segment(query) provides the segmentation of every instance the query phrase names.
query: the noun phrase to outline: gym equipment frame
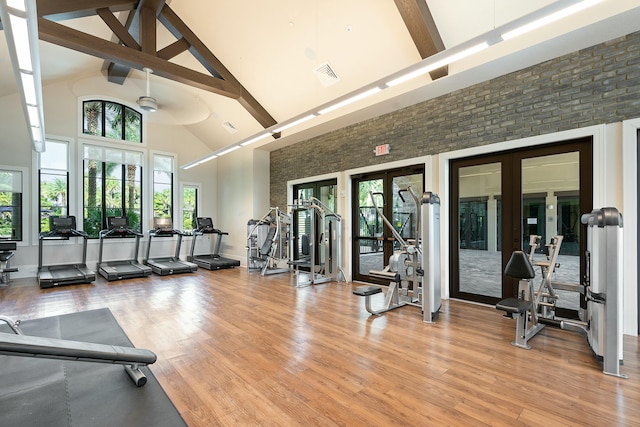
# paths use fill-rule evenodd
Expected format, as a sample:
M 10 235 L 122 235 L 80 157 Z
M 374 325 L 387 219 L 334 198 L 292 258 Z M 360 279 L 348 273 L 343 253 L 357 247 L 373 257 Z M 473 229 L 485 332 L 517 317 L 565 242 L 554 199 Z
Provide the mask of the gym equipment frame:
M 277 207 L 273 207 L 259 220 L 250 220 L 247 225 L 248 226 L 247 247 L 247 265 L 249 271 L 260 270 L 262 276 L 280 273 L 291 272 L 290 266 L 284 267 L 280 266 L 283 261 L 288 261 L 288 246 L 291 221 L 291 217 Z
M 8 286 L 10 279 L 10 273 L 19 271 L 17 267 L 10 267 L 10 261 L 13 256 L 17 246 L 15 242 L 0 242 L 0 288 Z
M 581 222 L 587 226 L 587 251 L 585 255 L 587 267 L 587 272 L 583 284 L 571 284 L 552 281 L 552 274 L 559 266 L 557 259 L 563 236 L 552 237 L 548 246 L 548 260 L 544 262 L 533 262 L 534 265 L 541 268 L 542 276 L 538 289 L 534 291 L 532 282 L 535 277 L 531 259 L 540 236 L 530 236 L 531 248 L 529 257 L 521 251 L 514 251 L 505 269 L 505 274 L 520 279 L 519 283 L 518 298 L 509 298 L 499 302 L 495 308 L 506 312 L 505 317 L 516 318 L 516 337 L 512 344 L 521 348 L 530 349 L 528 341 L 547 325 L 584 334 L 596 358 L 602 362 L 603 373 L 622 378 L 628 377 L 620 372 L 620 366 L 623 360 L 622 341 L 622 290 L 621 278 L 622 258 L 621 253 L 622 216 L 616 208 L 607 207 L 595 210 L 581 217 Z M 558 295 L 555 291 L 559 289 L 578 292 L 585 296 L 588 308 L 579 310 L 581 320 L 566 319 L 555 316 L 555 309 Z
M 153 270 L 148 266 L 138 262 L 138 258 L 140 238 L 143 237 L 143 234 L 129 227 L 129 218 L 125 216 L 123 217 L 108 217 L 107 221 L 108 225 L 108 229 L 100 231 L 99 236 L 100 242 L 99 247 L 98 268 L 99 274 L 109 281 L 150 276 Z M 135 237 L 135 248 L 133 253 L 133 257 L 127 260 L 122 260 L 103 262 L 103 244 L 105 239 L 112 238 L 130 238 Z
M 240 261 L 233 259 L 223 257 L 219 255 L 222 236 L 229 234 L 214 228 L 212 219 L 209 217 L 196 217 L 197 228 L 193 230 L 193 235 L 190 252 L 187 260 L 196 264 L 200 267 L 210 270 L 217 270 L 225 268 L 231 268 L 240 266 Z M 210 254 L 194 255 L 197 237 L 206 234 L 213 234 L 217 235 L 214 252 Z
M 398 191 L 400 198 L 404 201 L 402 194 L 408 192 L 411 196 L 416 206 L 416 211 L 420 213 L 417 220 L 418 241 L 414 242 L 407 241 L 400 235 L 378 207 L 374 196 L 380 194 L 370 192 L 370 196 L 376 211 L 386 225 L 391 231 L 395 239 L 400 245 L 400 249 L 396 250 L 389 260 L 389 264 L 382 270 L 371 270 L 368 275 L 390 281 L 382 308 L 374 311 L 371 306 L 371 296 L 382 292 L 382 288 L 377 286 L 358 287 L 352 292 L 356 295 L 365 297 L 365 309 L 373 315 L 379 315 L 387 311 L 406 306 L 416 306 L 422 309 L 424 323 L 434 323 L 441 306 L 440 243 L 440 198 L 433 192 L 424 192 L 420 200 L 411 187 Z
M 149 231 L 149 236 L 147 244 L 146 255 L 142 263 L 152 268 L 153 272 L 159 275 L 169 275 L 174 274 L 195 272 L 199 266 L 195 264 L 187 261 L 183 261 L 179 259 L 182 240 L 184 233 L 179 230 L 173 229 L 171 218 L 162 218 L 156 217 L 154 220 L 154 229 Z M 178 235 L 174 256 L 170 257 L 158 257 L 150 258 L 150 253 L 153 237 L 173 237 L 171 236 Z
M 292 241 L 290 245 L 290 259 L 289 264 L 295 268 L 297 287 L 302 287 L 339 280 L 340 273 L 346 281 L 346 277 L 341 267 L 342 257 L 342 239 L 341 216 L 334 212 L 317 198 L 312 197 L 306 200 L 298 200 L 291 206 L 292 212 L 307 211 L 310 228 L 309 235 L 301 236 L 303 249 L 301 252 L 304 256 L 294 260 L 293 251 L 295 243 Z M 319 236 L 315 225 L 319 224 Z M 294 236 L 290 233 L 292 240 Z
M 86 264 L 87 244 L 88 235 L 84 231 L 76 230 L 76 221 L 74 216 L 61 217 L 53 215 L 50 219 L 51 231 L 40 233 L 39 238 L 39 247 L 38 280 L 39 284 L 42 289 L 58 286 L 93 282 L 96 278 L 95 272 L 87 268 Z M 79 237 L 83 239 L 82 258 L 82 262 L 73 264 L 53 265 L 47 266 L 43 265 L 43 242 L 46 240 L 68 240 L 73 237 Z

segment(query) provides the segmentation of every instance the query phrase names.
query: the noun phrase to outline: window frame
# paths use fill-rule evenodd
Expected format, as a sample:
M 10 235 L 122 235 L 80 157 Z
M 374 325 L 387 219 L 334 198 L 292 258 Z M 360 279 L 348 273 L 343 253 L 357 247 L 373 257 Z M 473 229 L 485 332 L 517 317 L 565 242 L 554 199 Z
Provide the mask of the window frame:
M 61 171 L 66 171 L 67 187 L 67 192 L 66 215 L 71 215 L 71 190 L 72 186 L 71 179 L 71 169 L 72 165 L 71 160 L 71 141 L 66 139 L 54 138 L 45 138 L 45 149 L 48 142 L 66 145 L 66 169 L 58 169 Z M 37 176 L 35 180 L 36 188 L 36 212 L 38 212 L 37 219 L 37 224 L 38 236 L 42 231 L 41 227 L 42 223 L 42 208 L 41 204 L 42 182 L 42 153 L 36 153 L 36 166 L 35 168 Z M 49 169 L 53 171 L 57 169 Z
M 144 134 L 144 114 L 131 105 L 114 100 L 101 97 L 89 97 L 80 101 L 81 118 L 80 123 L 80 134 L 84 136 L 91 136 L 103 138 L 112 141 L 120 141 L 132 144 L 141 144 L 145 141 Z M 100 102 L 101 108 L 99 120 L 101 129 L 100 134 L 85 133 L 85 123 L 86 115 L 85 104 L 90 102 Z M 107 135 L 108 128 L 107 123 L 107 117 L 108 111 L 107 104 L 111 104 L 122 108 L 122 116 L 125 118 L 120 125 L 120 138 L 113 138 Z M 126 138 L 127 134 L 126 119 L 128 110 L 135 114 L 140 121 L 139 141 L 134 141 Z
M 78 97 L 77 110 L 79 119 L 77 128 L 78 134 L 78 138 L 89 141 L 93 141 L 98 144 L 104 143 L 111 144 L 118 144 L 130 147 L 135 147 L 134 150 L 147 147 L 147 132 L 146 119 L 150 113 L 143 111 L 136 104 L 118 98 L 99 95 L 89 95 Z M 98 135 L 84 134 L 84 103 L 88 101 L 95 101 L 108 102 L 124 106 L 133 110 L 141 115 L 141 142 L 130 141 L 122 139 L 115 139 Z
M 202 216 L 200 212 L 201 202 L 201 184 L 192 182 L 180 182 L 180 224 L 182 224 L 181 230 L 184 226 L 185 219 L 184 215 L 185 211 L 184 197 L 184 193 L 187 188 L 194 188 L 196 192 L 195 197 L 195 217 Z M 182 231 L 191 231 L 194 227 L 191 229 Z
M 5 165 L 0 165 L 0 171 L 6 172 L 21 173 L 21 207 L 20 205 L 21 213 L 20 217 L 21 223 L 21 240 L 16 240 L 10 239 L 5 241 L 15 242 L 17 246 L 25 246 L 29 244 L 29 216 L 27 211 L 29 196 L 29 180 L 28 169 L 29 168 Z
M 139 211 L 140 219 L 140 232 L 144 234 L 145 228 L 145 199 L 146 195 L 145 170 L 145 163 L 147 155 L 146 150 L 142 149 L 133 149 L 138 147 L 127 146 L 126 148 L 121 145 L 105 143 L 96 143 L 92 141 L 80 141 L 78 157 L 79 173 L 80 177 L 78 182 L 81 190 L 78 197 L 78 228 L 84 229 L 84 225 L 85 219 L 84 215 L 85 205 L 84 194 L 85 190 L 84 177 L 85 160 L 90 160 L 84 156 L 85 147 L 89 146 L 97 149 L 119 151 L 124 154 L 128 152 L 139 156 L 140 160 L 140 207 Z M 102 229 L 106 228 L 107 207 L 104 201 L 105 195 L 102 193 L 101 209 Z M 101 188 L 105 188 L 108 177 L 102 174 L 100 181 Z M 121 176 L 122 189 L 123 193 L 126 186 L 126 175 Z M 92 159 L 98 161 L 99 164 L 112 163 L 105 159 Z M 90 239 L 97 239 L 97 236 L 91 236 Z M 126 165 L 126 163 L 117 163 L 121 166 Z M 123 199 L 122 204 L 125 204 Z

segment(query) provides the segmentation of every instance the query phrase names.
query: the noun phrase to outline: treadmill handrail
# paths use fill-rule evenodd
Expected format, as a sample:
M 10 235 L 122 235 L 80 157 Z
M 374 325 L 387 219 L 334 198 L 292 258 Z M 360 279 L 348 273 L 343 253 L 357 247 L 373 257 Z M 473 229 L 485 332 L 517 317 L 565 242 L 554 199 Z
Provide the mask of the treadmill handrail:
M 120 346 L 59 339 L 2 333 L 0 337 L 0 354 L 17 356 L 72 360 L 127 365 L 135 364 L 144 366 L 154 363 L 158 358 L 151 350 Z
M 129 236 L 136 237 L 143 237 L 144 235 L 136 230 L 129 228 L 114 228 L 112 229 L 108 229 L 102 230 L 98 233 L 100 238 L 109 238 L 113 234 L 120 234 L 115 237 L 123 237 L 124 235 Z
M 88 238 L 88 234 L 82 230 L 72 229 L 67 229 L 68 233 L 66 232 L 63 233 L 57 230 L 53 230 L 48 232 L 41 232 L 38 238 L 42 240 L 47 239 L 56 239 L 54 238 L 63 239 L 67 239 L 71 237 L 79 237 Z

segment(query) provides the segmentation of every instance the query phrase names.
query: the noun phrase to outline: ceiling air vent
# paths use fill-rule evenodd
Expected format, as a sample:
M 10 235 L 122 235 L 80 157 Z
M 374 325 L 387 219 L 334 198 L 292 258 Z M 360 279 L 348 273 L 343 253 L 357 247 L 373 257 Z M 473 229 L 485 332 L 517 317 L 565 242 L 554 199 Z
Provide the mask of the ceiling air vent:
M 314 69 L 314 73 L 323 85 L 323 86 L 328 87 L 340 81 L 340 79 L 332 68 L 328 62 L 327 62 Z
M 237 128 L 234 127 L 229 121 L 222 123 L 222 125 L 229 133 L 233 134 L 237 132 Z

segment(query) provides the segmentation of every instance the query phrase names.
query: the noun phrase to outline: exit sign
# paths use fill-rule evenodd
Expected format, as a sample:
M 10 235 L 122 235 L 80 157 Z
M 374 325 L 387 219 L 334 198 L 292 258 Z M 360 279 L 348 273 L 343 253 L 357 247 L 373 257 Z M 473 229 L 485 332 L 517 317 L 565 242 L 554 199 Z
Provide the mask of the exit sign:
M 382 144 L 384 145 L 380 145 L 376 146 L 375 151 L 374 151 L 376 156 L 385 155 L 389 154 L 390 152 L 390 145 L 388 144 Z

